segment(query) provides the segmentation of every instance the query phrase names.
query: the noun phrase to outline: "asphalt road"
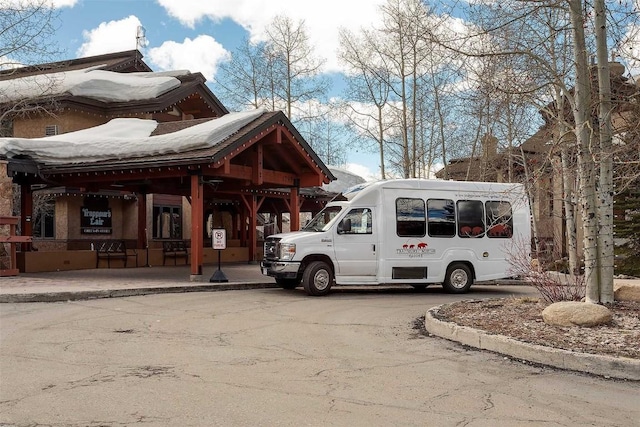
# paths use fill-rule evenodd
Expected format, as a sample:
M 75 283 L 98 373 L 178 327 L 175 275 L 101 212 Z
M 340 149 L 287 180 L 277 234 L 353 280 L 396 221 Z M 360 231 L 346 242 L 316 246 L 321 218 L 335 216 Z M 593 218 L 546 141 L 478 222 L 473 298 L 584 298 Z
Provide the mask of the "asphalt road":
M 512 286 L 476 286 L 471 293 L 461 297 L 444 294 L 439 286 L 420 294 L 408 290 L 335 292 L 324 298 L 307 297 L 302 290 L 289 291 L 271 289 L 202 293 L 168 294 L 59 303 L 0 304 L 0 426 L 305 426 L 640 426 L 640 384 L 538 367 L 421 334 L 414 325 L 429 307 L 464 298 L 485 298 L 532 294 L 532 288 Z

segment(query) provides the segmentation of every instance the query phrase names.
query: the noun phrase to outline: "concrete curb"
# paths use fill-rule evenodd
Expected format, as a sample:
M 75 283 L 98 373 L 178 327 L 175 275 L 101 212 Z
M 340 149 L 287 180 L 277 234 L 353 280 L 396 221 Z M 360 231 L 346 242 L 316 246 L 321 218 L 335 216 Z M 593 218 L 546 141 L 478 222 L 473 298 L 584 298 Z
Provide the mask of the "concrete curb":
M 241 283 L 235 282 L 226 284 L 194 285 L 163 287 L 154 287 L 126 289 L 116 289 L 81 291 L 55 292 L 12 294 L 4 294 L 0 295 L 0 303 L 22 303 L 74 301 L 107 298 L 112 298 L 172 293 L 203 292 L 210 292 L 236 290 L 259 289 L 278 288 L 279 286 L 274 283 Z
M 640 381 L 640 360 L 582 353 L 577 353 L 561 349 L 526 343 L 501 335 L 492 335 L 479 330 L 436 319 L 434 314 L 447 304 L 431 308 L 425 314 L 425 329 L 431 334 L 472 347 L 505 355 L 518 359 L 550 366 L 562 369 L 589 373 L 602 376 L 636 381 Z

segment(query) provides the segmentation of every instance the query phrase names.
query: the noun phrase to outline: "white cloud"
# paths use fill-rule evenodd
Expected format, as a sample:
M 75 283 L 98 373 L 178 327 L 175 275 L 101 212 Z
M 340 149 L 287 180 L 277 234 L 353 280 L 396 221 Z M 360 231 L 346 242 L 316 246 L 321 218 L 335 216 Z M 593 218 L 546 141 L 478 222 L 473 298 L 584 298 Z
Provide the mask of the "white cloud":
M 98 27 L 88 31 L 83 31 L 84 42 L 77 51 L 79 57 L 91 56 L 114 52 L 130 50 L 136 49 L 136 40 L 137 28 L 142 25 L 140 21 L 136 16 L 132 15 L 121 20 L 105 22 L 101 23 Z
M 162 70 L 183 69 L 187 69 L 193 72 L 201 72 L 207 80 L 212 80 L 216 72 L 219 63 L 228 59 L 230 54 L 223 46 L 210 36 L 206 35 L 201 35 L 193 39 L 185 38 L 183 42 L 179 43 L 174 41 L 166 41 L 159 47 L 150 49 L 148 53 L 148 57 L 152 63 L 156 65 Z
M 217 22 L 223 19 L 231 19 L 248 31 L 252 40 L 264 39 L 265 29 L 276 14 L 285 14 L 294 20 L 304 20 L 305 24 L 316 54 L 327 60 L 324 71 L 341 71 L 336 56 L 338 45 L 338 33 L 340 26 L 355 31 L 362 27 L 368 27 L 379 21 L 378 7 L 385 0 L 327 0 L 320 2 L 314 2 L 295 0 L 238 0 L 234 1 L 170 0 L 158 0 L 159 4 L 166 9 L 167 13 L 191 28 L 199 21 L 206 18 Z

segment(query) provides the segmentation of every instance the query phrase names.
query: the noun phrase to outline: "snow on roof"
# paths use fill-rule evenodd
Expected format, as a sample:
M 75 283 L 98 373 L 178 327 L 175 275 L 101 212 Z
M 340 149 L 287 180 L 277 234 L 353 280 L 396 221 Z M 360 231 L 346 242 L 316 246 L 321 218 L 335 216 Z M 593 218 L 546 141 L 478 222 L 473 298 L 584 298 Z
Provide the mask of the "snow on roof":
M 106 102 L 122 102 L 152 99 L 180 86 L 181 82 L 175 77 L 189 74 L 188 70 L 179 70 L 167 72 L 150 72 L 120 73 L 97 69 L 102 66 L 98 66 L 77 70 L 41 74 L 0 81 L 0 103 L 13 102 L 25 99 L 62 95 L 66 93 L 80 97 L 84 97 Z
M 222 142 L 249 123 L 265 113 L 264 108 L 246 112 L 230 113 L 218 118 L 171 133 L 154 136 L 150 136 L 157 125 L 157 121 L 132 118 L 114 119 L 103 125 L 74 132 L 49 137 L 32 139 L 22 138 L 0 138 L 0 156 L 11 158 L 18 156 L 26 156 L 34 160 L 51 165 L 89 163 L 115 159 L 123 159 L 181 152 L 214 146 Z
M 344 169 L 339 168 L 330 166 L 329 169 L 336 179 L 328 184 L 323 184 L 322 189 L 328 192 L 337 193 L 341 193 L 346 189 L 358 184 L 364 183 L 365 179 Z

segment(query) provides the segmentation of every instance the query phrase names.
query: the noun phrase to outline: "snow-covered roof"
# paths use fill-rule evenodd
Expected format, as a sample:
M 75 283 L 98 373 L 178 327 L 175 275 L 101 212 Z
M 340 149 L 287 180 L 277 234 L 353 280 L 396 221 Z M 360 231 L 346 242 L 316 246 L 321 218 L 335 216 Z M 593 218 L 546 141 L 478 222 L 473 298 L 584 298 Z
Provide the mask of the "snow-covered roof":
M 98 69 L 102 66 L 95 66 L 78 70 L 47 73 L 0 81 L 0 103 L 12 102 L 46 96 L 56 96 L 66 94 L 93 99 L 105 102 L 122 102 L 152 99 L 180 86 L 181 82 L 175 77 L 190 74 L 189 70 L 179 70 L 163 72 L 148 72 L 120 73 Z
M 327 167 L 336 178 L 337 179 L 327 184 L 323 184 L 322 189 L 328 192 L 337 193 L 341 193 L 346 189 L 358 184 L 364 183 L 365 179 L 347 170 L 331 166 Z
M 49 137 L 32 139 L 22 138 L 0 138 L 0 155 L 9 158 L 24 156 L 49 165 L 91 163 L 114 159 L 123 159 L 172 153 L 177 153 L 214 146 L 224 141 L 243 127 L 265 113 L 264 108 L 246 112 L 230 113 L 218 118 L 171 133 L 151 136 L 158 124 L 155 120 L 128 118 L 114 119 L 103 125 L 74 132 Z

